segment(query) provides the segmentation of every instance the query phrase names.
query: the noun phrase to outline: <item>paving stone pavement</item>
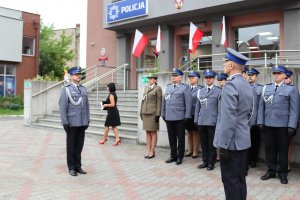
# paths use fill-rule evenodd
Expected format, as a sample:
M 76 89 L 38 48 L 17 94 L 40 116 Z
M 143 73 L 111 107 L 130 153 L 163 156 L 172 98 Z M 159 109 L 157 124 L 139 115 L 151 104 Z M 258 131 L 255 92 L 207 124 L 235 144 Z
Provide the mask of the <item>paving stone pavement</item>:
M 113 140 L 103 145 L 98 144 L 99 138 L 87 135 L 82 156 L 83 169 L 87 170 L 87 175 L 81 175 L 74 177 L 69 175 L 66 167 L 65 142 L 65 133 L 57 131 L 40 129 L 23 126 L 23 120 L 19 118 L 5 118 L 1 117 L 0 124 L 0 199 L 68 199 L 162 199 L 167 200 L 182 199 L 225 200 L 223 187 L 220 176 L 220 168 L 218 163 L 214 171 L 210 171 L 197 169 L 200 159 L 185 158 L 182 165 L 168 164 L 164 162 L 169 156 L 169 149 L 156 148 L 156 158 L 149 160 L 144 159 L 145 146 L 124 144 L 116 147 L 112 146 Z M 267 199 L 274 200 L 278 199 L 287 200 L 293 200 L 300 199 L 300 169 L 293 169 L 289 176 L 289 185 L 281 185 L 278 178 L 262 182 L 259 177 L 265 173 L 265 163 L 259 163 L 257 168 L 250 170 L 247 179 L 249 200 L 263 200 Z

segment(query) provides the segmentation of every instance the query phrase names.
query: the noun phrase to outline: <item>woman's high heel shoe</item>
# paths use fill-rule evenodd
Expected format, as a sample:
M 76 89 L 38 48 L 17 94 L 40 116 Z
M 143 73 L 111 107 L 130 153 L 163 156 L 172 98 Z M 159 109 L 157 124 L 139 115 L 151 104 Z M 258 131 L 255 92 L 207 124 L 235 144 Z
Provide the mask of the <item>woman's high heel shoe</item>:
M 113 144 L 113 146 L 117 146 L 121 144 L 121 139 L 118 140 L 118 141 Z
M 148 159 L 151 159 L 155 157 L 155 150 L 152 156 L 148 156 Z
M 105 138 L 105 139 L 99 142 L 99 144 L 105 144 L 106 141 L 107 143 L 107 138 Z

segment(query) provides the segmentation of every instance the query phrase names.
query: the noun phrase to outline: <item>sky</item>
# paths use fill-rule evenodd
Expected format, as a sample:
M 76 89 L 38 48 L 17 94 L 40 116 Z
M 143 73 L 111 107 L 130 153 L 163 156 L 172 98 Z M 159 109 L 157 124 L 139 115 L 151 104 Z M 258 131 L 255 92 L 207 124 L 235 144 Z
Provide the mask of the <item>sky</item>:
M 87 10 L 87 0 L 58 0 L 60 1 L 54 0 L 0 0 L 0 6 L 3 7 L 32 13 L 39 14 L 44 24 L 49 25 L 53 24 L 55 29 L 75 28 L 77 23 L 79 23 L 81 28 L 80 31 L 81 32 L 80 39 L 81 39 L 80 46 L 80 65 L 85 68 L 86 60 L 86 32 Z

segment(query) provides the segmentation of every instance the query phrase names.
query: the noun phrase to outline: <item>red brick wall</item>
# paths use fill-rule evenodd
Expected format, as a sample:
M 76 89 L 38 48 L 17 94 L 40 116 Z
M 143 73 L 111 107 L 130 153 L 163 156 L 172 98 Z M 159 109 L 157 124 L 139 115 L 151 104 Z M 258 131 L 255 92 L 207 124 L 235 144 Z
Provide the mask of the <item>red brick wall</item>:
M 27 79 L 31 79 L 35 77 L 39 72 L 39 42 L 40 20 L 40 16 L 38 15 L 24 12 L 22 13 L 23 21 L 23 36 L 35 37 L 35 51 L 34 56 L 22 56 L 22 62 L 17 64 L 16 67 L 16 94 L 19 95 L 23 95 L 23 90 L 24 80 Z

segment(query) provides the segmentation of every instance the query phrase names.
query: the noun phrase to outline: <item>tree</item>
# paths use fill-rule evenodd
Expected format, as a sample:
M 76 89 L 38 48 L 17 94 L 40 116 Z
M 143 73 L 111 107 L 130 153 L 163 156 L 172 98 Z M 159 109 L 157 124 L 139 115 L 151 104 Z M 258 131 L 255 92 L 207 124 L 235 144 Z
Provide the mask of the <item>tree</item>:
M 67 68 L 66 63 L 74 58 L 74 53 L 69 47 L 72 42 L 72 36 L 66 36 L 64 32 L 60 35 L 59 39 L 55 39 L 54 34 L 55 36 L 53 25 L 47 26 L 42 24 L 40 34 L 40 76 L 50 76 L 54 79 L 59 79 L 59 80 L 63 79 L 64 73 L 64 69 Z

